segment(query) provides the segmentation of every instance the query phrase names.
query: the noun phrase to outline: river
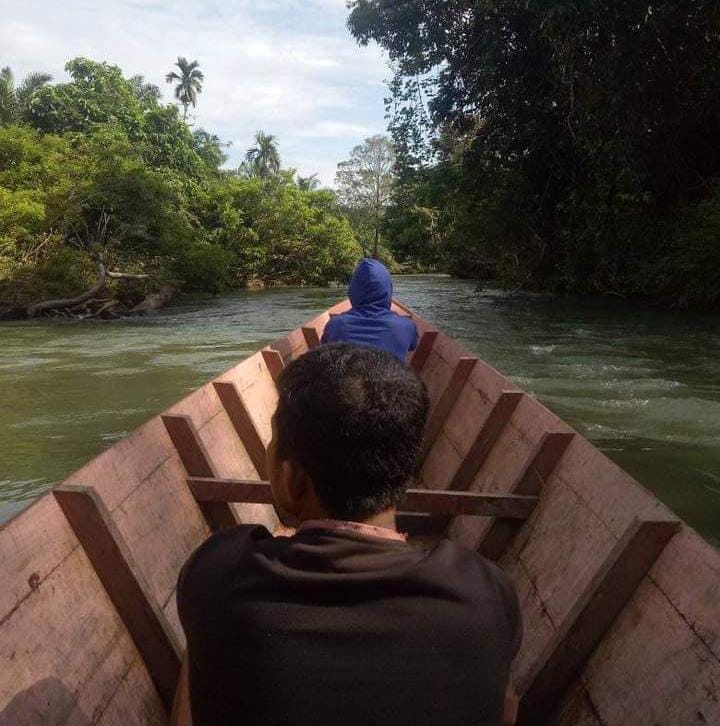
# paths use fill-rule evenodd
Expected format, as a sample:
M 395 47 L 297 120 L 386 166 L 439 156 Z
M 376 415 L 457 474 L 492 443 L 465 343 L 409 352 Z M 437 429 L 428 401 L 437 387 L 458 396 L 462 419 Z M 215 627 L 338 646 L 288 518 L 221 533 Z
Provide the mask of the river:
M 474 283 L 441 276 L 409 276 L 396 279 L 396 296 L 533 394 L 592 441 L 711 541 L 720 545 L 720 320 L 718 316 L 655 311 L 614 300 L 554 299 L 486 290 L 479 294 Z M 160 411 L 255 350 L 328 307 L 342 295 L 339 289 L 275 289 L 238 292 L 215 298 L 188 300 L 151 317 L 124 321 L 72 323 L 36 322 L 0 326 L 0 521 L 7 518 L 105 448 Z

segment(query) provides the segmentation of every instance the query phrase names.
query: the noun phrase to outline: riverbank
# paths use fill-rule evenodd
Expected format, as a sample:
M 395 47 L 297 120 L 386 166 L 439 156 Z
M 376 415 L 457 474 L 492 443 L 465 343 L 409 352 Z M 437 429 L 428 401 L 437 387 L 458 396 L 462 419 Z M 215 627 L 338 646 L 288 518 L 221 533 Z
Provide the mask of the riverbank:
M 439 275 L 399 276 L 395 282 L 398 297 L 525 388 L 577 429 L 712 541 L 720 544 L 720 335 L 715 316 L 663 312 L 635 307 L 616 300 L 554 299 L 539 295 L 515 295 L 486 289 L 481 296 L 475 294 L 475 283 Z M 5 411 L 0 421 L 0 518 L 5 518 L 155 414 L 250 353 L 328 307 L 343 295 L 338 288 L 276 288 L 258 291 L 239 291 L 218 297 L 181 298 L 170 307 L 149 317 L 114 321 L 7 323 L 3 328 L 3 345 L 0 351 L 0 387 Z

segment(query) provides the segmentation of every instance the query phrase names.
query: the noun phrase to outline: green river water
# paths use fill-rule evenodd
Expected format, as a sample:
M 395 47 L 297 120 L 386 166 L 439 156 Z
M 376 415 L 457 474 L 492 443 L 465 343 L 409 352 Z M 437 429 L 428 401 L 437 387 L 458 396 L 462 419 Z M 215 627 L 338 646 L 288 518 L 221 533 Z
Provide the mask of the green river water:
M 620 302 L 509 295 L 489 289 L 478 295 L 475 283 L 438 276 L 409 276 L 396 278 L 396 296 L 508 376 L 580 431 L 715 544 L 720 544 L 720 320 L 717 316 L 653 311 Z M 0 521 L 6 519 L 82 464 L 140 424 L 247 355 L 328 307 L 343 295 L 336 289 L 280 289 L 229 294 L 218 298 L 187 301 L 147 318 L 123 321 L 72 323 L 36 322 L 0 326 Z

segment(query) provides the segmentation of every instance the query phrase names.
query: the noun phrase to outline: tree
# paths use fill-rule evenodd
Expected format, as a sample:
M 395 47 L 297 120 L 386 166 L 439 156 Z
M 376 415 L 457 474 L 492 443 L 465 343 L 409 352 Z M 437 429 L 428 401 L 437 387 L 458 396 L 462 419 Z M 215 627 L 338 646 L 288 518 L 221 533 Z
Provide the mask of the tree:
M 320 185 L 320 181 L 317 173 L 314 173 L 309 176 L 305 177 L 298 175 L 297 178 L 297 185 L 300 190 L 305 191 L 313 191 L 317 189 Z
M 142 74 L 130 77 L 129 81 L 137 98 L 147 107 L 152 107 L 158 104 L 161 98 L 161 93 L 160 89 L 157 85 L 147 82 Z
M 104 63 L 98 63 L 85 58 L 76 58 L 66 63 L 65 68 L 71 77 L 71 82 L 43 86 L 34 91 L 26 118 L 30 124 L 43 132 L 62 133 L 68 131 L 90 132 L 99 124 L 117 124 L 133 139 L 141 139 L 146 107 L 138 98 L 131 82 L 124 78 L 120 68 Z
M 172 71 L 166 75 L 166 83 L 176 83 L 175 90 L 175 96 L 183 107 L 183 119 L 186 120 L 188 107 L 190 105 L 196 108 L 197 98 L 198 94 L 202 92 L 202 83 L 204 80 L 204 75 L 199 68 L 199 64 L 197 59 L 189 63 L 185 57 L 178 57 L 176 64 L 180 72 Z
M 36 91 L 44 86 L 52 80 L 52 75 L 45 73 L 32 73 L 25 77 L 19 86 L 15 88 L 13 72 L 8 66 L 0 70 L 0 123 L 8 123 L 20 120 L 25 116 L 30 107 L 30 103 Z
M 260 130 L 255 135 L 255 146 L 251 147 L 246 153 L 245 157 L 246 167 L 253 174 L 261 178 L 267 178 L 276 174 L 280 171 L 281 163 L 278 148 L 277 137 L 271 134 L 267 134 Z
M 226 144 L 204 129 L 192 130 L 183 119 L 179 104 L 160 104 L 156 88 L 137 75 L 127 79 L 119 68 L 78 57 L 67 64 L 70 82 L 36 88 L 20 98 L 31 98 L 27 115 L 0 127 L 0 316 L 110 317 L 167 302 L 170 289 L 216 292 L 227 286 L 254 283 L 326 284 L 347 279 L 361 253 L 350 225 L 332 190 L 315 190 L 315 177 L 296 182 L 294 170 L 281 170 L 275 137 L 258 133 L 256 151 L 243 166 L 251 172 L 243 176 L 221 171 Z M 8 101 L 3 108 L 15 107 L 16 91 L 10 70 L 0 74 Z
M 203 129 L 196 129 L 193 133 L 193 141 L 196 152 L 209 168 L 217 170 L 227 160 L 227 156 L 223 150 L 231 145 L 231 142 L 222 142 L 218 136 L 210 133 Z
M 395 177 L 394 173 L 395 155 L 392 143 L 388 137 L 381 135 L 374 135 L 353 149 L 349 159 L 338 164 L 336 182 L 340 199 L 348 208 L 369 216 L 371 220 L 374 238 L 373 255 L 377 257 L 380 233 L 384 211 L 391 198 Z
M 701 0 L 618 3 L 611 0 L 556 0 L 546 3 L 523 0 L 430 1 L 353 0 L 348 27 L 360 43 L 377 42 L 392 59 L 395 76 L 390 86 L 389 127 L 397 149 L 401 184 L 414 184 L 415 174 L 434 169 L 416 189 L 435 198 L 432 205 L 405 193 L 407 205 L 439 210 L 440 219 L 434 230 L 444 237 L 437 249 L 451 251 L 451 268 L 478 273 L 491 261 L 494 275 L 510 286 L 561 291 L 647 294 L 654 283 L 660 295 L 668 282 L 650 270 L 671 269 L 679 241 L 673 230 L 686 209 L 700 207 L 710 218 L 699 238 L 709 245 L 708 225 L 719 220 L 704 202 L 718 194 L 720 168 L 716 139 L 720 133 L 720 4 Z M 704 287 L 698 277 L 684 288 L 693 292 Z M 685 259 L 684 269 L 702 270 L 699 256 L 695 266 Z M 657 256 L 665 257 L 667 264 L 655 265 Z M 686 218 L 700 224 L 697 214 Z
M 5 67 L 0 70 L 0 123 L 8 123 L 12 121 L 16 114 L 16 97 L 14 85 L 14 78 L 10 67 Z

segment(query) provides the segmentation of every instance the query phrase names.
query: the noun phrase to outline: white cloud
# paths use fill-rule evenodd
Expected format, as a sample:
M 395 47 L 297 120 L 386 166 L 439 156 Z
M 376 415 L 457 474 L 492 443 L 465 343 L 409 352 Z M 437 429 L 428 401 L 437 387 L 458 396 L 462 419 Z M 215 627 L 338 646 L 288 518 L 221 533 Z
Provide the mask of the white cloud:
M 318 171 L 324 183 L 332 183 L 335 167 L 362 138 L 385 129 L 382 81 L 390 74 L 377 48 L 359 48 L 345 27 L 347 12 L 344 0 L 186 0 L 146 2 L 139 0 L 67 0 L 61 3 L 44 0 L 19 4 L 14 0 L 0 0 L 0 13 L 4 20 L 0 27 L 0 65 L 10 65 L 19 77 L 30 71 L 49 71 L 62 80 L 64 63 L 72 57 L 85 56 L 119 65 L 127 75 L 140 74 L 160 86 L 168 102 L 173 94 L 163 79 L 179 54 L 199 61 L 207 79 L 194 114 L 196 123 L 232 142 L 231 163 L 238 164 L 258 128 L 277 135 L 284 161 L 304 175 Z
M 320 121 L 309 127 L 298 132 L 299 138 L 317 138 L 362 139 L 380 132 L 382 132 L 382 128 L 351 122 L 326 120 Z

